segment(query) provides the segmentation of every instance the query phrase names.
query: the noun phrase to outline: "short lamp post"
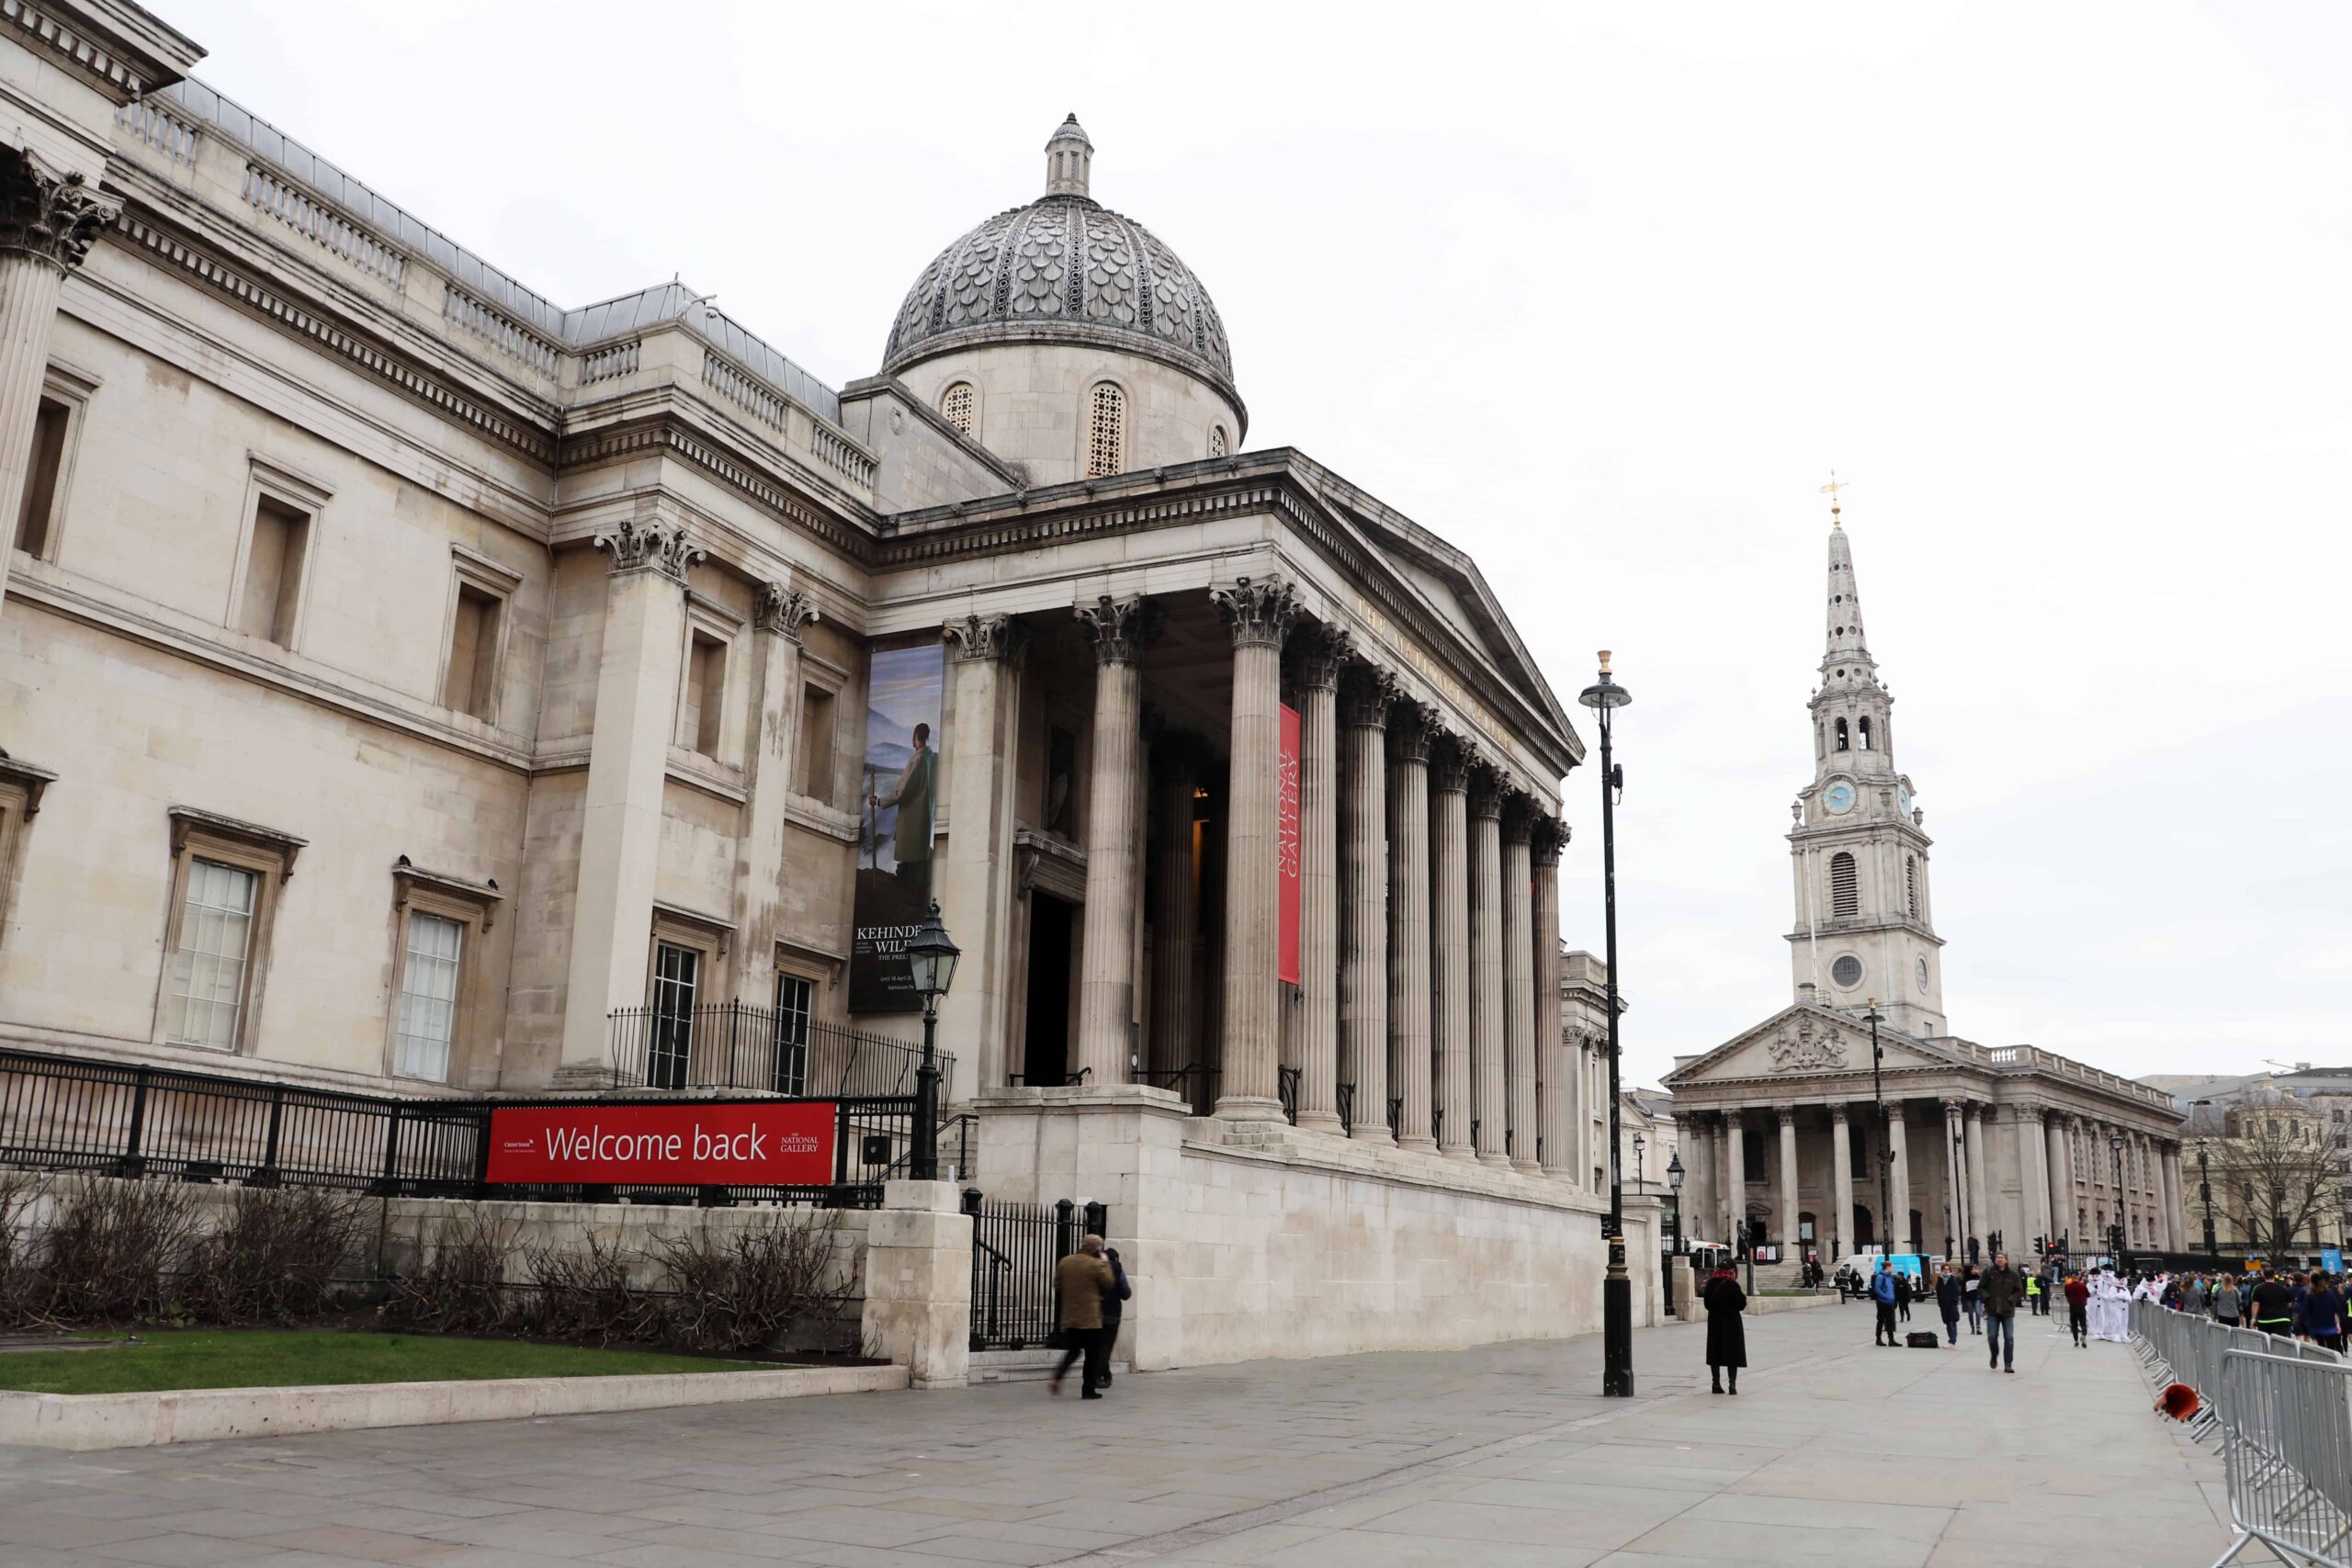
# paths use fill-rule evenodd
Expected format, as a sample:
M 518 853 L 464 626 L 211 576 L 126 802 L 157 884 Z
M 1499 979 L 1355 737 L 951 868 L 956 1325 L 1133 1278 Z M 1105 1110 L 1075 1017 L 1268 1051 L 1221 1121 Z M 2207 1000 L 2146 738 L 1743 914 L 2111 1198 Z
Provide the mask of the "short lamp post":
M 1878 1027 L 1884 1020 L 1872 998 L 1869 999 L 1863 1019 L 1871 1028 L 1873 1097 L 1879 1125 L 1880 1226 L 1882 1256 L 1891 1257 L 1896 1249 L 1897 1234 L 1891 1210 L 1889 1178 L 1894 1156 L 1891 1146 L 1891 1123 L 1883 1091 L 1883 1052 Z
M 2196 1141 L 2200 1179 L 2199 1193 L 2203 1210 L 2203 1245 L 2209 1258 L 2218 1258 L 2218 1246 L 2213 1215 L 2209 1161 L 2209 1138 L 2200 1137 Z
M 939 999 L 948 993 L 960 954 L 941 923 L 939 904 L 932 901 L 925 922 L 905 947 L 912 986 L 924 1001 L 923 1051 L 917 1075 L 910 1176 L 916 1180 L 938 1180 L 937 1127 L 940 1076 L 935 1049 L 936 1010 Z
M 1622 1196 L 1619 976 L 1615 907 L 1613 804 L 1623 776 L 1611 759 L 1612 713 L 1631 702 L 1629 692 L 1611 679 L 1609 650 L 1600 651 L 1597 681 L 1579 694 L 1580 704 L 1594 711 L 1600 741 L 1604 881 L 1604 920 L 1609 1077 L 1611 1183 L 1607 1226 L 1608 1263 L 1604 1284 L 1604 1398 L 1634 1396 L 1632 1340 L 1632 1287 L 1626 1261 Z
M 2116 1240 L 2114 1264 L 2120 1274 L 2123 1267 L 2123 1254 L 2128 1246 L 2128 1228 L 2127 1211 L 2124 1200 L 2122 1154 L 2126 1140 L 2119 1134 L 2109 1138 L 2115 1181 L 2115 1225 Z
M 1687 1174 L 1685 1168 L 1679 1159 L 1679 1149 L 1671 1154 L 1667 1172 L 1667 1179 L 1673 1196 L 1671 1247 L 1673 1255 L 1679 1258 L 1684 1249 L 1679 1205 L 1679 1197 Z

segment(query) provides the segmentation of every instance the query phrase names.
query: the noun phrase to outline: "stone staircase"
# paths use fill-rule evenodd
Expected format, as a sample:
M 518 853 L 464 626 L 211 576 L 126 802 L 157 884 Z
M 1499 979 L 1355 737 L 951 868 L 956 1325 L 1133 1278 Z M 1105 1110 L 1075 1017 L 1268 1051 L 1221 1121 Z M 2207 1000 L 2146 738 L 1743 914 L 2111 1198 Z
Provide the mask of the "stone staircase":
M 1017 1382 L 1043 1382 L 1048 1380 L 1063 1352 L 1041 1348 L 1031 1348 L 1019 1350 L 987 1350 L 971 1353 L 967 1382 L 972 1385 Z M 1131 1369 L 1125 1361 L 1114 1359 L 1110 1363 L 1114 1379 L 1126 1375 Z

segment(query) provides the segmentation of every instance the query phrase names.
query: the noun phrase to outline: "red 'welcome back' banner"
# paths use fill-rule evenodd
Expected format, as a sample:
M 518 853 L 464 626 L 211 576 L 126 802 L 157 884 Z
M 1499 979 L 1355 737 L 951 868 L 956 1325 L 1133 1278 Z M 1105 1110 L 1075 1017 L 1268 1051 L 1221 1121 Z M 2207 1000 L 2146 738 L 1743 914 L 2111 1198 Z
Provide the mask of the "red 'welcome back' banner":
M 487 1181 L 496 1184 L 823 1185 L 834 1180 L 836 1107 L 831 1102 L 776 1102 L 742 1104 L 600 1105 L 492 1109 Z

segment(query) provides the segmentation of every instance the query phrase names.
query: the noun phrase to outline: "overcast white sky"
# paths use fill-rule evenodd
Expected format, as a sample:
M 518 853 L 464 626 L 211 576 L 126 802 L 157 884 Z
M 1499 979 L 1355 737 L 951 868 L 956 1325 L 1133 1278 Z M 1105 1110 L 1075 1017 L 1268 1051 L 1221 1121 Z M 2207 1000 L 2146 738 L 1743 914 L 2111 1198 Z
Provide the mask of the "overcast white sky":
M 873 370 L 901 293 L 934 252 L 978 219 L 1038 191 L 1046 135 L 1073 109 L 1095 140 L 1094 195 L 1155 228 L 1208 284 L 1229 330 L 1253 447 L 1295 445 L 1473 552 L 1566 701 L 1607 645 L 1636 704 L 1622 715 L 1621 909 L 1630 1077 L 1649 1081 L 1789 1000 L 1787 805 L 1812 770 L 1804 705 L 1820 653 L 1826 472 L 1840 472 L 1874 651 L 1897 701 L 1899 753 L 1927 811 L 1952 1027 L 1985 1043 L 2031 1042 L 2122 1073 L 2256 1069 L 2264 1059 L 2352 1062 L 2352 676 L 2346 502 L 2352 424 L 2352 6 L 2307 4 L 1399 6 L 1192 4 L 1131 11 L 1053 5 L 431 0 L 150 0 L 212 51 L 201 76 L 561 304 L 587 303 L 677 273 L 835 385 Z M 1598 785 L 1578 770 L 1562 898 L 1568 939 L 1600 949 Z

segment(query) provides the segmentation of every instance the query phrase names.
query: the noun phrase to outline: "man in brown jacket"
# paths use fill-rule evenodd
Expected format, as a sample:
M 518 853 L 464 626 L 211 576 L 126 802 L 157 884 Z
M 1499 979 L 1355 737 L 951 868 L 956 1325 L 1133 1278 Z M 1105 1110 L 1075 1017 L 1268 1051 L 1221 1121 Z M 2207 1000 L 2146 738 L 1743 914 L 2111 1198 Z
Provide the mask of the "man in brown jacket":
M 2013 1319 L 2025 1296 L 2024 1278 L 2011 1266 L 2006 1252 L 1996 1253 L 1993 1266 L 1980 1277 L 1979 1303 L 1985 1318 L 1989 1355 L 1988 1367 L 2014 1373 L 2015 1330 Z
M 1103 1293 L 1116 1289 L 1116 1275 L 1102 1256 L 1105 1243 L 1101 1235 L 1083 1236 L 1078 1251 L 1062 1258 L 1056 1268 L 1056 1286 L 1059 1305 L 1059 1325 L 1067 1338 L 1066 1350 L 1048 1384 L 1049 1393 L 1059 1395 L 1063 1379 L 1073 1362 L 1083 1357 L 1082 1398 L 1101 1399 L 1100 1386 L 1107 1380 L 1110 1348 L 1102 1319 Z

